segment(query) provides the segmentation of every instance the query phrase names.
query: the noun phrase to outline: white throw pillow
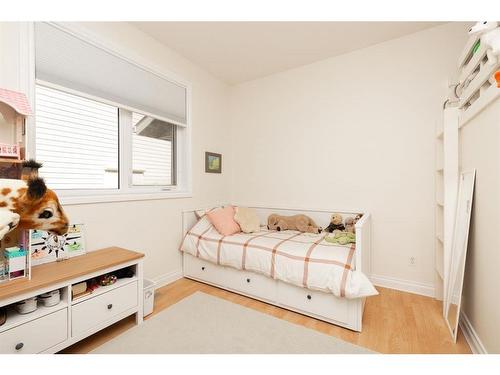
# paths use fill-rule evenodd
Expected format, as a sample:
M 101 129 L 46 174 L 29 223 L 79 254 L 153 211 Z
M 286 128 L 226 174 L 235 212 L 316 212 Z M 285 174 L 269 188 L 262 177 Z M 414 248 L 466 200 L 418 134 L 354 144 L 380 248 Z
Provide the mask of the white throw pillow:
M 260 221 L 256 211 L 254 209 L 246 207 L 236 207 L 234 219 L 239 225 L 243 233 L 249 233 L 258 232 L 260 229 Z

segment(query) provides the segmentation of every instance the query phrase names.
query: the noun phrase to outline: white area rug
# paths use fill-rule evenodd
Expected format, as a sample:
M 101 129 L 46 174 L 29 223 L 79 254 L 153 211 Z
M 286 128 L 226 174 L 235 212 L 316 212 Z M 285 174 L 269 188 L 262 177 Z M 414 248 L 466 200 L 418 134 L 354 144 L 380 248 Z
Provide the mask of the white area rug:
M 180 353 L 241 354 L 245 353 L 264 354 L 282 353 L 327 354 L 368 354 L 374 352 L 307 328 L 201 292 L 197 292 L 149 319 L 142 324 L 131 329 L 94 350 L 92 354 L 105 354 L 136 353 L 141 354 Z

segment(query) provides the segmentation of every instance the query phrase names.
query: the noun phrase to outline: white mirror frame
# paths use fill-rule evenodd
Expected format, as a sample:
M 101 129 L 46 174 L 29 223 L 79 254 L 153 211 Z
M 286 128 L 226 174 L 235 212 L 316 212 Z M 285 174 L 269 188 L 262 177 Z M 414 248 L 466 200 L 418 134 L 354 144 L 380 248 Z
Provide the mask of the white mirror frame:
M 451 254 L 450 259 L 450 269 L 446 287 L 445 308 L 444 318 L 449 329 L 454 342 L 456 342 L 460 317 L 463 288 L 463 282 L 464 278 L 467 253 L 469 231 L 472 212 L 472 208 L 476 170 L 473 170 L 460 173 L 459 182 L 459 188 L 457 198 L 457 202 Z M 461 273 L 462 277 L 458 297 L 456 317 L 454 328 L 450 323 L 448 317 L 451 301 L 454 295 L 453 291 L 456 279 Z M 462 227 L 464 223 L 459 223 L 459 218 L 458 213 L 465 203 L 467 208 L 466 227 Z M 465 202 L 460 199 L 466 180 L 470 185 L 470 193 Z M 465 230 L 465 241 L 461 244 L 457 243 L 458 234 L 460 230 Z M 456 259 L 456 254 L 459 249 L 461 255 L 463 251 L 463 264 L 459 265 L 455 263 L 461 259 Z M 471 177 L 466 179 L 467 175 Z

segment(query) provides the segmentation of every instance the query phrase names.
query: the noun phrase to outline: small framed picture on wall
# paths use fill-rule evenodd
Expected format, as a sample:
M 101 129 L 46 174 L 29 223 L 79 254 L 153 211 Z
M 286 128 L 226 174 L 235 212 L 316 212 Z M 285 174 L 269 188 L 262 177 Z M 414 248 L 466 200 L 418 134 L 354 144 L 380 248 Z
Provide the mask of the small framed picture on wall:
M 209 152 L 205 152 L 205 172 L 208 173 L 218 173 L 220 174 L 222 170 L 222 155 L 220 154 Z

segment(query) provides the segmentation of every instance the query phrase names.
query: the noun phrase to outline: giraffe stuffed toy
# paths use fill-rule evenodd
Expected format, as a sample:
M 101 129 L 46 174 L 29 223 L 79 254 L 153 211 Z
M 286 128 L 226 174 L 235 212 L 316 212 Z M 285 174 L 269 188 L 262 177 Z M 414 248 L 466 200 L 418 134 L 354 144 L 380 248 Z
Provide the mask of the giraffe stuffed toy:
M 0 241 L 9 232 L 15 228 L 24 229 L 34 229 L 43 230 L 60 235 L 66 234 L 68 228 L 69 222 L 60 204 L 57 196 L 54 191 L 47 188 L 43 179 L 38 177 L 37 170 L 41 165 L 32 160 L 23 163 L 23 171 L 27 169 L 33 171 L 26 176 L 23 175 L 22 179 L 0 179 Z

